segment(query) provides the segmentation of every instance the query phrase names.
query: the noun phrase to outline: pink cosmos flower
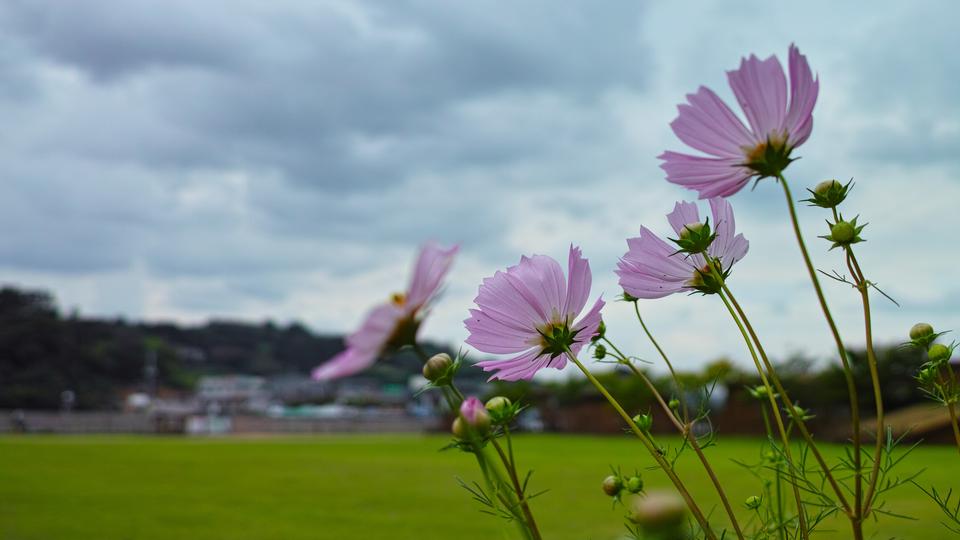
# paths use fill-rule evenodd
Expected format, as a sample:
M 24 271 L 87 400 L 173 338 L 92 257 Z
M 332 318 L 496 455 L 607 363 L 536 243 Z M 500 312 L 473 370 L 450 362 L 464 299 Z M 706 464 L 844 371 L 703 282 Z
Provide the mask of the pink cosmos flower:
M 443 249 L 432 243 L 422 247 L 414 267 L 410 284 L 406 292 L 394 294 L 389 301 L 375 307 L 357 331 L 346 338 L 347 349 L 313 370 L 312 377 L 317 380 L 329 380 L 351 375 L 370 367 L 382 353 L 413 343 L 429 304 L 433 300 L 451 266 L 458 247 Z
M 548 367 L 561 369 L 566 365 L 565 350 L 576 354 L 596 334 L 601 320 L 600 311 L 605 302 L 599 298 L 588 313 L 575 322 L 586 304 L 590 291 L 592 279 L 588 261 L 582 258 L 580 248 L 570 246 L 567 277 L 557 261 L 547 256 L 522 257 L 520 263 L 483 280 L 475 301 L 479 309 L 470 309 L 471 316 L 463 322 L 470 333 L 466 343 L 483 352 L 495 354 L 517 354 L 510 359 L 485 361 L 475 364 L 486 371 L 497 371 L 489 378 L 510 381 L 530 378 L 539 370 Z
M 678 252 L 677 246 L 670 245 L 645 227 L 641 227 L 640 237 L 627 239 L 628 251 L 620 260 L 616 272 L 620 278 L 619 283 L 626 293 L 636 298 L 653 299 L 684 291 L 716 292 L 717 283 L 713 279 L 702 254 L 690 254 Z M 713 218 L 711 223 L 716 235 L 707 250 L 707 255 L 720 261 L 722 274 L 727 274 L 732 266 L 744 257 L 750 245 L 742 234 L 735 234 L 735 222 L 731 204 L 725 199 L 717 197 L 709 200 Z M 677 202 L 673 211 L 666 217 L 679 238 L 688 226 L 699 224 L 700 220 L 696 204 L 688 202 Z
M 792 44 L 789 49 L 790 94 L 788 103 L 786 76 L 776 56 L 761 60 L 753 55 L 741 61 L 739 69 L 727 72 L 729 84 L 749 124 L 748 129 L 732 110 L 711 90 L 701 86 L 696 93 L 686 95 L 688 103 L 679 105 L 679 116 L 670 124 L 674 132 L 685 144 L 709 156 L 691 155 L 668 151 L 659 156 L 668 181 L 698 191 L 700 198 L 725 197 L 736 193 L 754 176 L 760 177 L 777 176 L 791 161 L 790 152 L 805 142 L 811 132 L 813 124 L 812 112 L 818 95 L 819 81 L 813 75 L 805 56 Z

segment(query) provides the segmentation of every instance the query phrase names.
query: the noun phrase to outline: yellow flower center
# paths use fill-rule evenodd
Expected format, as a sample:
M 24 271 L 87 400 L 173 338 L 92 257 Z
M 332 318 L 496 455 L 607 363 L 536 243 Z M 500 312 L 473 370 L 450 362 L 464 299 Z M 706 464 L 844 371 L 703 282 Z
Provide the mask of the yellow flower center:
M 406 302 L 406 298 L 405 294 L 401 293 L 395 293 L 391 295 L 390 300 L 394 305 L 398 307 L 402 307 Z

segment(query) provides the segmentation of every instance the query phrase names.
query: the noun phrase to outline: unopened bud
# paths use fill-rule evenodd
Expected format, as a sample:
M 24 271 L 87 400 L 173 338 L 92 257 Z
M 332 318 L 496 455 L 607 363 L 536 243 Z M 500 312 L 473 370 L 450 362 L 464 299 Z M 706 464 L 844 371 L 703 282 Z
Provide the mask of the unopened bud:
M 503 396 L 496 396 L 486 401 L 485 407 L 488 411 L 499 415 L 504 413 L 512 404 L 510 400 Z
M 808 190 L 814 196 L 810 199 L 805 200 L 813 205 L 829 209 L 835 208 L 845 200 L 852 183 L 845 185 L 834 179 L 830 179 L 820 183 L 812 190 Z
M 601 360 L 605 358 L 607 351 L 605 346 L 601 344 L 597 344 L 594 349 L 594 358 Z
M 468 397 L 462 404 L 460 408 L 460 418 L 468 429 L 474 433 L 480 435 L 485 435 L 489 430 L 491 423 L 490 416 L 482 403 L 475 397 Z
M 652 415 L 648 414 L 638 414 L 633 417 L 633 421 L 641 431 L 645 432 L 649 432 L 652 427 L 653 421 Z
M 684 225 L 684 226 L 680 233 L 680 239 L 687 239 L 702 232 L 706 224 L 699 222 L 695 222 Z
M 618 495 L 623 488 L 623 482 L 618 476 L 610 475 L 603 480 L 602 485 L 603 492 L 607 495 L 613 497 Z
M 670 409 L 675 410 L 679 408 L 680 407 L 680 403 L 678 399 L 674 398 L 673 398 L 669 401 L 668 405 Z
M 856 231 L 854 226 L 849 222 L 843 221 L 839 221 L 831 226 L 831 236 L 834 242 L 842 245 L 844 244 L 848 244 L 856 237 Z
M 952 351 L 950 347 L 938 343 L 930 346 L 928 350 L 928 359 L 935 364 L 940 364 L 949 361 L 952 355 Z
M 748 388 L 748 391 L 752 397 L 759 400 L 763 400 L 768 398 L 769 393 L 766 386 L 760 384 L 759 386 Z
M 750 496 L 745 500 L 744 504 L 746 508 L 751 510 L 759 508 L 762 499 L 758 496 Z
M 829 193 L 830 189 L 835 189 L 842 188 L 842 184 L 838 181 L 834 179 L 830 179 L 819 183 L 813 190 L 815 194 L 823 196 Z
M 914 325 L 911 328 L 909 332 L 909 336 L 911 340 L 918 341 L 922 340 L 931 336 L 934 334 L 934 329 L 930 324 L 921 322 Z
M 642 479 L 639 475 L 635 475 L 626 480 L 625 489 L 631 493 L 635 494 L 639 493 L 643 490 L 644 484 Z
M 469 435 L 466 424 L 464 422 L 461 417 L 457 416 L 459 417 L 455 418 L 452 424 L 451 430 L 454 436 L 459 439 L 467 439 Z
M 425 378 L 432 382 L 436 382 L 446 377 L 450 368 L 453 364 L 451 357 L 445 353 L 440 353 L 429 358 L 423 367 L 422 373 Z

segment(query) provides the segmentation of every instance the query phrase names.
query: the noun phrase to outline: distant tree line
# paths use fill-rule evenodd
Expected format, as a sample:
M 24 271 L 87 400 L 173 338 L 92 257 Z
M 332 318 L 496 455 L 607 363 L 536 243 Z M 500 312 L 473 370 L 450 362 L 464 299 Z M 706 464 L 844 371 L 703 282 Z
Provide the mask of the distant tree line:
M 0 408 L 60 408 L 62 392 L 70 389 L 76 397 L 75 407 L 83 409 L 118 409 L 123 391 L 150 391 L 151 381 L 161 389 L 190 390 L 200 376 L 211 374 L 241 373 L 268 376 L 284 374 L 306 375 L 314 367 L 344 349 L 342 336 L 315 334 L 301 324 L 278 325 L 272 322 L 256 323 L 212 321 L 200 326 L 186 326 L 170 323 L 133 323 L 120 319 L 95 319 L 60 313 L 53 298 L 47 291 L 0 288 Z M 420 361 L 408 351 L 380 364 L 367 374 L 391 382 L 405 382 L 409 374 L 419 370 Z M 439 351 L 439 347 L 427 343 L 428 352 Z M 155 370 L 147 366 L 155 362 Z

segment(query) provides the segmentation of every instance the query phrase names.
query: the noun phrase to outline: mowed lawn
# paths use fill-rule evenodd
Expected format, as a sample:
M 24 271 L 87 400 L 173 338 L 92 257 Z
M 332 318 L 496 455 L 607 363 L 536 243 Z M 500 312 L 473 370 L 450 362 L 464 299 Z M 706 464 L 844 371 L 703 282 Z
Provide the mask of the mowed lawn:
M 333 435 L 273 438 L 197 438 L 77 436 L 0 436 L 0 538 L 5 539 L 425 539 L 502 539 L 515 531 L 484 513 L 454 479 L 478 480 L 472 456 L 454 451 L 438 452 L 448 441 L 444 436 L 386 435 Z M 639 443 L 626 437 L 525 436 L 515 441 L 519 465 L 534 468 L 533 488 L 551 490 L 532 502 L 546 539 L 613 539 L 623 536 L 622 508 L 614 508 L 598 487 L 610 464 L 645 470 L 652 462 Z M 915 487 L 907 484 L 888 497 L 888 509 L 917 518 L 916 522 L 886 517 L 869 531 L 874 538 L 946 538 L 937 508 Z M 736 506 L 758 489 L 757 482 L 730 459 L 755 460 L 758 454 L 756 440 L 726 438 L 707 451 Z M 960 459 L 952 447 L 924 446 L 913 453 L 898 469 L 903 476 L 924 468 L 921 483 L 960 488 Z M 682 476 L 713 511 L 718 524 L 722 515 L 706 479 L 688 455 L 679 465 Z M 819 538 L 850 538 L 845 520 L 832 520 Z M 644 471 L 647 487 L 667 486 L 665 476 L 655 471 Z M 826 447 L 836 457 L 839 447 Z

